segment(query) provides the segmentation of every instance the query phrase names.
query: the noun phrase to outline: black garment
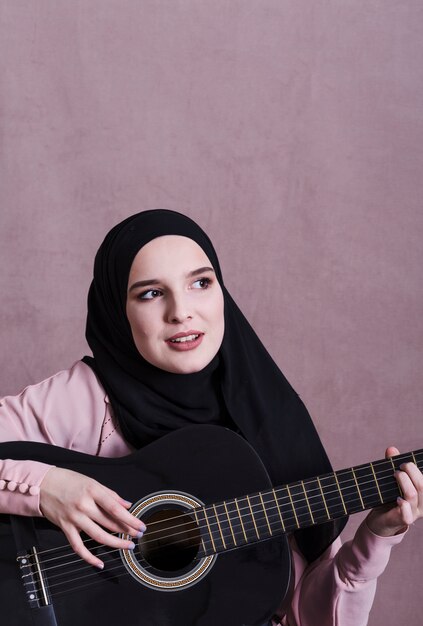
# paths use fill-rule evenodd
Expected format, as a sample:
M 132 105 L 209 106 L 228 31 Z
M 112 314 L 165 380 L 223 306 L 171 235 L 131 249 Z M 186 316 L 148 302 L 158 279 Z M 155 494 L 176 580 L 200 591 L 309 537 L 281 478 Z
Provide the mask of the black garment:
M 224 286 L 217 255 L 207 235 L 189 218 L 173 211 L 153 210 L 131 216 L 110 230 L 96 256 L 93 281 L 89 292 L 86 337 L 95 358 L 85 357 L 84 361 L 93 368 L 108 393 L 125 438 L 138 449 L 174 429 L 193 423 L 209 423 L 234 424 L 260 455 L 274 485 L 278 485 L 331 471 L 331 466 L 306 408 L 270 356 Z M 219 353 L 206 368 L 194 374 L 175 374 L 158 369 L 141 357 L 134 343 L 125 311 L 129 271 L 136 253 L 149 241 L 162 235 L 180 235 L 194 240 L 203 250 L 212 264 L 224 294 L 225 332 Z M 346 521 L 342 521 L 300 531 L 296 535 L 297 543 L 309 562 L 319 556 L 340 532 Z

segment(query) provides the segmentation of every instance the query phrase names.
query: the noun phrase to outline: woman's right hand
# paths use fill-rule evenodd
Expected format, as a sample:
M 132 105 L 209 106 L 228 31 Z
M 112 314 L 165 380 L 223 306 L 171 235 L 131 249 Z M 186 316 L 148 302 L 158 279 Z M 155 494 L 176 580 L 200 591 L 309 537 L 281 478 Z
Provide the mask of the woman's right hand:
M 102 485 L 95 480 L 86 476 L 70 470 L 54 467 L 49 470 L 42 481 L 40 488 L 40 508 L 43 515 L 49 520 L 62 529 L 74 551 L 88 563 L 102 570 L 104 563 L 87 549 L 79 533 L 83 532 L 100 544 L 121 549 L 130 549 L 135 548 L 133 542 L 122 539 L 106 530 L 118 533 L 126 533 L 135 537 L 140 537 L 145 530 L 145 524 L 128 512 L 130 503 L 121 498 L 117 493 Z

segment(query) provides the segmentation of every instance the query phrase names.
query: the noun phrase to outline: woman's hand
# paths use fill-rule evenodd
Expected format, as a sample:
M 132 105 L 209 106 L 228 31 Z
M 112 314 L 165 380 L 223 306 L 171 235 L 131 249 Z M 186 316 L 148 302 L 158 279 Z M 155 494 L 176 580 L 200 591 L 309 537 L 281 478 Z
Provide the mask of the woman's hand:
M 392 536 L 404 531 L 408 526 L 412 524 L 418 519 L 423 517 L 423 474 L 414 463 L 406 463 L 401 466 L 400 471 L 396 472 L 395 477 L 402 491 L 403 497 L 397 499 L 396 505 L 387 507 L 378 507 L 372 510 L 368 516 L 366 521 L 369 528 L 376 534 L 382 536 Z M 398 448 L 390 447 L 386 451 L 386 458 L 395 456 L 399 454 Z
M 115 548 L 130 549 L 134 547 L 133 542 L 127 541 L 109 533 L 105 529 L 113 532 L 124 533 L 139 537 L 145 530 L 145 525 L 126 510 L 131 504 L 121 498 L 118 494 L 90 478 L 86 476 L 70 470 L 54 467 L 47 472 L 40 486 L 40 507 L 44 516 L 62 529 L 74 551 L 88 563 L 102 569 L 105 564 L 90 552 L 85 546 L 80 536 L 81 531 L 99 543 Z

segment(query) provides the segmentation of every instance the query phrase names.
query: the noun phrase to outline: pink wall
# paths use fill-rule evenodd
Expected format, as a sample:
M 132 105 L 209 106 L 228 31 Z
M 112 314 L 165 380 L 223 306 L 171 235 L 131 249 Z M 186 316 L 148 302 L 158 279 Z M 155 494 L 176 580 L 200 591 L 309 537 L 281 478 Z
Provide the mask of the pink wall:
M 83 337 L 86 296 L 94 251 L 109 227 L 132 212 L 151 207 L 167 207 L 188 213 L 200 222 L 215 240 L 230 290 L 312 412 L 336 468 L 381 457 L 387 444 L 395 443 L 403 450 L 422 447 L 423 371 L 422 259 L 423 123 L 423 6 L 420 0 L 362 0 L 75 0 L 61 3 L 53 0 L 5 0 L 0 4 L 1 150 L 1 343 L 0 394 L 12 393 L 70 364 L 87 351 Z M 414 526 L 381 580 L 369 626 L 418 626 L 421 622 L 420 582 L 423 524 Z M 357 525 L 354 518 L 346 535 Z

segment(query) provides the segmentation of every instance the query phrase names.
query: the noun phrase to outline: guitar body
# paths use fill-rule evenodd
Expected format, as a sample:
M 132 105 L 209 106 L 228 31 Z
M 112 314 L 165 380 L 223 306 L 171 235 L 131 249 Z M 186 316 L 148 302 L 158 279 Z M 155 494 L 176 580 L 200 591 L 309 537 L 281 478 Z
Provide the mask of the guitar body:
M 168 494 L 181 494 L 181 498 L 207 504 L 218 502 L 271 487 L 266 471 L 257 454 L 241 437 L 226 429 L 210 426 L 193 426 L 173 432 L 130 456 L 117 459 L 94 457 L 51 446 L 23 442 L 0 444 L 1 458 L 33 459 L 71 469 L 92 477 L 116 491 L 124 498 L 134 503 L 133 512 L 145 511 L 145 515 L 137 515 L 147 522 L 147 532 L 134 552 L 138 556 L 132 571 L 122 560 L 122 551 L 113 551 L 109 557 L 103 556 L 106 568 L 101 572 L 89 567 L 74 572 L 70 577 L 77 589 L 58 595 L 54 595 L 55 578 L 51 578 L 49 584 L 58 626 L 91 626 L 95 622 L 112 626 L 123 623 L 127 626 L 254 626 L 263 624 L 270 618 L 282 601 L 289 583 L 290 565 L 289 549 L 284 535 L 223 553 L 200 561 L 192 547 L 184 552 L 185 560 L 177 561 L 181 555 L 165 554 L 163 561 L 155 561 L 142 581 L 137 578 L 138 565 L 146 562 L 140 551 L 154 525 L 151 521 L 171 515 L 180 504 L 171 503 Z M 31 612 L 39 609 L 30 609 L 16 558 L 16 548 L 7 516 L 0 516 L 0 596 L 2 621 L 9 626 L 32 626 Z M 62 534 L 44 520 L 36 520 L 39 541 L 38 552 L 42 554 L 53 546 L 62 546 L 66 540 Z M 149 571 L 155 583 L 149 585 Z M 159 501 L 153 508 L 149 501 Z

